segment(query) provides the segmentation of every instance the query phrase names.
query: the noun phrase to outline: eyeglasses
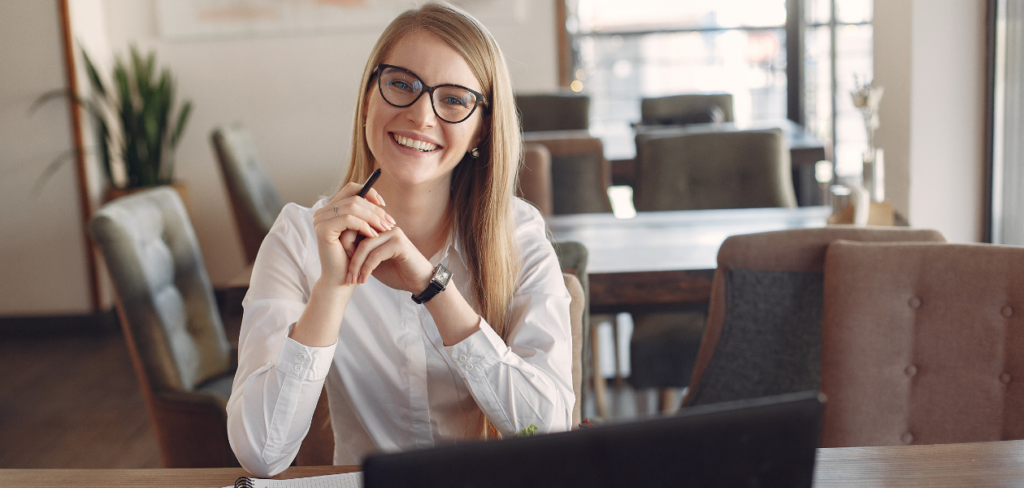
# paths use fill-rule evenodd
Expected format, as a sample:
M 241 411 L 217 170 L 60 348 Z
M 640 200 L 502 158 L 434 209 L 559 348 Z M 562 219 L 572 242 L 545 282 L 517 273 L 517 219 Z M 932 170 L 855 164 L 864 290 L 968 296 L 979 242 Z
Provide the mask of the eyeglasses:
M 379 64 L 376 70 L 378 77 L 378 88 L 385 101 L 394 106 L 402 108 L 410 106 L 416 102 L 424 92 L 430 93 L 430 99 L 434 113 L 440 119 L 449 123 L 459 123 L 468 119 L 479 105 L 488 106 L 483 94 L 463 86 L 452 84 L 444 84 L 436 86 L 428 86 L 415 74 L 407 69 L 385 64 Z

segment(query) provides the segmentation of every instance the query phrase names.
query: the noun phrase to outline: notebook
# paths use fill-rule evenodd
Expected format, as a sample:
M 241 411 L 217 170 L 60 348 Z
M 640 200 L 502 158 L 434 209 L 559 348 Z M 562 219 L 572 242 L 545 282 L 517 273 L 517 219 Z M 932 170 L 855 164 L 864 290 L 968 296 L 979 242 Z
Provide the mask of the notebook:
M 486 442 L 478 442 L 407 452 L 371 456 L 362 464 L 365 488 L 431 486 L 494 488 L 538 486 L 593 488 L 620 486 L 811 487 L 824 398 L 817 391 L 791 394 L 688 408 L 672 417 L 588 428 L 570 432 Z
M 362 488 L 362 472 L 352 472 L 339 474 L 282 480 L 277 480 L 242 477 L 238 478 L 233 486 L 223 488 Z

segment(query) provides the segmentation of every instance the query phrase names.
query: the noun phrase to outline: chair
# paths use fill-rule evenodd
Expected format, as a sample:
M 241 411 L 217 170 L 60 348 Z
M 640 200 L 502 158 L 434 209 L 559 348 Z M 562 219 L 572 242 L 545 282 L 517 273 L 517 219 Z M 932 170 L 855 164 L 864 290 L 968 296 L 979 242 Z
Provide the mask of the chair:
M 519 169 L 517 195 L 535 206 L 543 216 L 550 216 L 553 212 L 551 169 L 551 154 L 545 145 L 533 143 L 526 143 L 523 147 L 523 162 Z
M 700 94 L 687 94 L 663 97 L 641 99 L 641 125 L 682 125 L 700 123 L 734 122 L 733 103 L 733 96 L 728 93 L 704 93 Z
M 824 228 L 790 230 L 734 236 L 725 240 L 718 253 L 718 265 L 712 285 L 707 324 L 697 357 L 688 392 L 683 401 L 684 406 L 708 404 L 815 389 L 819 388 L 823 291 L 823 270 L 826 250 L 831 242 L 841 239 L 860 241 L 893 242 L 911 241 L 926 242 L 945 242 L 938 231 L 903 228 L 831 226 Z
M 572 414 L 572 429 L 581 424 L 583 403 L 583 376 L 584 312 L 586 305 L 586 296 L 580 280 L 572 273 L 563 273 L 563 278 L 571 297 L 570 308 L 570 318 L 572 342 L 572 380 L 575 397 L 575 402 Z
M 580 130 L 589 130 L 589 116 L 590 100 L 588 96 L 572 93 L 548 93 L 544 94 L 516 94 L 515 102 L 520 114 L 522 132 Z
M 115 290 L 116 304 L 123 331 L 159 443 L 164 467 L 230 467 L 238 464 L 228 443 L 226 425 L 226 404 L 230 393 L 237 357 L 228 342 L 196 237 L 183 204 L 177 193 L 167 186 L 116 199 L 99 209 L 90 223 L 91 234 L 103 253 Z
M 598 362 L 597 345 L 591 333 L 589 307 L 589 282 L 587 270 L 588 254 L 587 248 L 580 242 L 564 241 L 552 243 L 559 261 L 563 273 L 568 273 L 576 277 L 582 286 L 583 294 L 580 338 L 580 378 L 579 389 L 575 390 L 577 394 L 577 404 L 581 409 L 587 398 L 582 383 L 588 376 L 592 378 L 597 411 L 599 416 L 608 417 L 606 394 L 606 386 L 603 378 L 596 371 L 595 366 Z M 587 344 L 590 344 L 591 361 L 586 361 Z M 575 341 L 573 351 L 577 351 Z M 576 357 L 574 352 L 574 366 Z M 574 383 L 576 379 L 574 371 Z M 576 336 L 574 332 L 574 341 Z
M 604 156 L 603 145 L 600 139 L 593 137 L 586 131 L 557 131 L 553 132 L 535 132 L 524 134 L 523 142 L 540 144 L 546 147 L 551 155 L 551 169 L 552 214 L 601 213 L 609 213 L 613 211 L 606 191 L 611 184 L 611 166 Z
M 977 244 L 876 244 L 839 241 L 830 246 L 825 261 L 824 299 L 825 303 L 821 337 L 822 390 L 828 397 L 822 428 L 822 447 L 958 443 L 1024 439 L 1024 295 L 1024 248 Z
M 637 211 L 680 210 L 772 207 L 796 207 L 796 199 L 792 182 L 788 146 L 780 129 L 747 131 L 679 130 L 671 135 L 651 134 L 637 135 L 637 173 L 634 200 Z
M 211 140 L 217 156 L 228 191 L 235 219 L 248 263 L 253 263 L 263 240 L 282 209 L 283 204 L 261 165 L 251 133 L 241 125 L 226 125 L 215 128 L 211 134 Z

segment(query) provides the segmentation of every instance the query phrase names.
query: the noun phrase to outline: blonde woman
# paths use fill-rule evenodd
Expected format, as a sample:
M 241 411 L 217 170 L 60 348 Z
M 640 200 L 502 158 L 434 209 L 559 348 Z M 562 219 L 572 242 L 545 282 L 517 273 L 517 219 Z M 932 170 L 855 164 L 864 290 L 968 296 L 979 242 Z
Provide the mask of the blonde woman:
M 534 425 L 542 432 L 568 430 L 573 406 L 568 295 L 540 213 L 512 195 L 520 152 L 519 128 L 507 68 L 496 42 L 479 22 L 453 6 L 430 4 L 396 17 L 378 40 L 364 70 L 357 104 L 349 172 L 340 191 L 309 208 L 287 205 L 260 249 L 245 302 L 238 367 L 228 408 L 229 439 L 240 464 L 255 475 L 271 476 L 285 469 L 294 458 L 308 429 L 322 386 L 326 386 L 335 438 L 335 464 L 359 464 L 369 453 L 425 447 L 482 436 L 491 429 L 508 436 Z M 377 168 L 382 176 L 364 198 L 357 195 L 363 182 Z

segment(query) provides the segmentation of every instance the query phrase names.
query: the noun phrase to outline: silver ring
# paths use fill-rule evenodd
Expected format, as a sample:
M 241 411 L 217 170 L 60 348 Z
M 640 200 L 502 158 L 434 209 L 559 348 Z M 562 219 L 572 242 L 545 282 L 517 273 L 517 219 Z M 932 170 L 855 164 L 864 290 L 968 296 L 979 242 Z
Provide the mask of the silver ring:
M 340 217 L 340 215 L 338 213 L 338 207 L 336 204 L 333 208 L 334 213 L 336 217 Z

